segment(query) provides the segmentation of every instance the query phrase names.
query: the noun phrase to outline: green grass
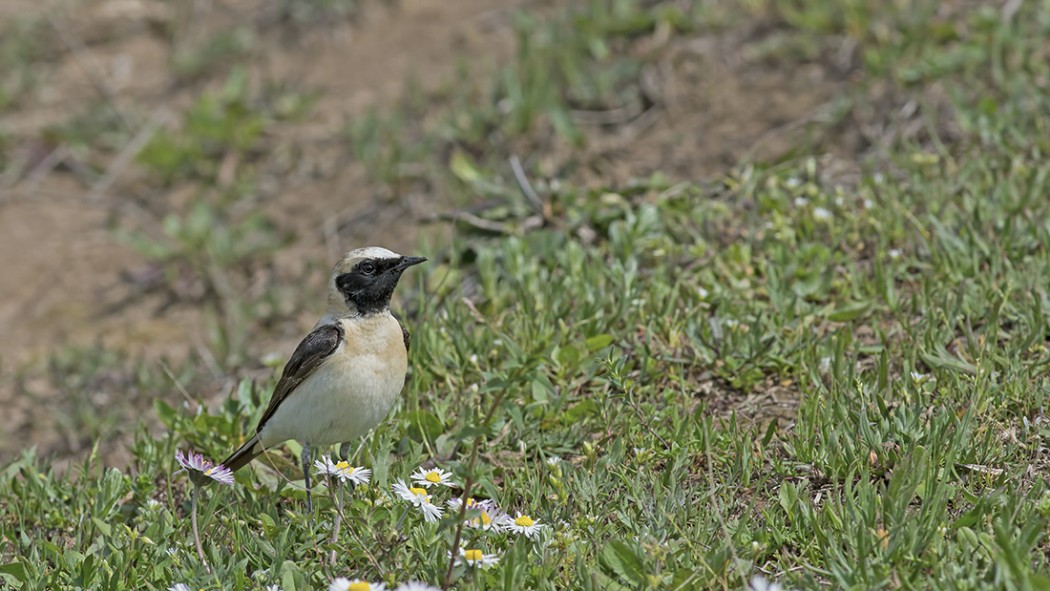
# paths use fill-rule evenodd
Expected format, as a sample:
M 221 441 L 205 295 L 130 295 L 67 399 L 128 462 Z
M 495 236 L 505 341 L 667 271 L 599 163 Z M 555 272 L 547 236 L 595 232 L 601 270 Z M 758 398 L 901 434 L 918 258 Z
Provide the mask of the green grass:
M 1026 5 L 1012 21 L 984 8 L 943 18 L 925 4 L 847 2 L 841 12 L 816 2 L 772 2 L 719 20 L 777 18 L 782 46 L 826 48 L 854 38 L 862 61 L 847 98 L 857 117 L 879 115 L 866 93 L 884 81 L 899 100 L 917 100 L 926 134 L 896 133 L 857 178 L 840 178 L 816 156 L 743 166 L 707 183 L 641 178 L 627 186 L 586 188 L 566 176 L 543 192 L 554 222 L 539 230 L 494 237 L 469 236 L 426 251 L 435 262 L 402 285 L 399 304 L 413 333 L 410 377 L 398 409 L 357 450 L 352 461 L 374 470 L 371 484 L 346 491 L 342 534 L 331 541 L 332 497 L 319 487 L 314 516 L 307 515 L 292 446 L 238 475 L 236 486 L 205 490 L 201 511 L 207 569 L 196 557 L 189 528 L 189 481 L 175 474 L 174 450 L 193 448 L 217 460 L 242 441 L 264 408 L 273 380 L 241 381 L 218 408 L 156 406 L 163 429 L 137 436 L 127 468 L 108 468 L 91 458 L 61 475 L 31 451 L 7 466 L 0 477 L 0 576 L 15 589 L 164 589 L 180 581 L 201 589 L 323 589 L 339 575 L 395 584 L 414 578 L 441 585 L 457 525 L 452 515 L 430 525 L 390 493 L 392 483 L 433 461 L 509 512 L 524 511 L 548 526 L 537 540 L 465 530 L 464 545 L 501 555 L 498 567 L 478 572 L 455 569 L 453 583 L 459 589 L 740 589 L 758 572 L 797 588 L 1048 589 L 1047 397 L 1050 216 L 1045 43 L 1050 26 L 1045 9 Z M 511 200 L 509 176 L 494 165 L 514 153 L 510 136 L 535 139 L 537 120 L 555 121 L 569 95 L 536 89 L 542 100 L 477 136 L 413 130 L 448 148 L 448 160 L 426 165 L 446 187 L 500 187 Z M 421 151 L 361 147 L 358 157 L 381 167 L 384 182 L 394 184 L 402 157 L 426 158 Z M 377 142 L 394 137 L 406 118 L 394 113 L 351 129 L 350 136 Z M 658 20 L 633 2 L 588 3 L 630 23 Z M 452 110 L 462 121 L 487 116 L 474 95 Z M 580 30 L 585 52 L 595 51 L 592 30 L 613 41 L 621 27 Z M 949 102 L 947 123 L 928 92 L 935 87 Z M 514 65 L 494 88 L 527 79 Z M 440 489 L 433 497 L 441 503 L 455 493 Z

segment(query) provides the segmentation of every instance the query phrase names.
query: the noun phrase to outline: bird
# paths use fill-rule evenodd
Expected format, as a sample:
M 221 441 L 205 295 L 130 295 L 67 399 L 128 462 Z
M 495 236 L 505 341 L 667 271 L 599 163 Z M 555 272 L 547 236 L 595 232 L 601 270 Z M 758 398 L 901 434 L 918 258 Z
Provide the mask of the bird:
M 382 247 L 372 246 L 349 251 L 334 267 L 329 281 L 326 312 L 295 349 L 285 366 L 253 435 L 220 464 L 233 471 L 242 468 L 267 449 L 294 439 L 302 445 L 301 457 L 308 511 L 312 513 L 310 470 L 313 449 L 348 443 L 366 433 L 385 418 L 405 385 L 410 334 L 391 313 L 389 307 L 392 294 L 405 270 L 426 261 L 426 257 L 401 255 Z

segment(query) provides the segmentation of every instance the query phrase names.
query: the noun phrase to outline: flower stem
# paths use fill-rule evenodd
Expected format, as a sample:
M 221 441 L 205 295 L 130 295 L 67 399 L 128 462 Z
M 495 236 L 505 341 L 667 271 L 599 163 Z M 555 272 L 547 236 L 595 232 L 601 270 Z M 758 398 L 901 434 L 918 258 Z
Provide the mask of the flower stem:
M 465 480 L 459 514 L 457 520 L 457 525 L 450 554 L 449 563 L 443 587 L 443 590 L 446 591 L 450 588 L 456 555 L 458 551 L 464 525 L 469 496 L 474 483 L 473 474 L 473 469 L 479 446 L 479 438 L 476 438 L 473 447 L 470 460 L 468 466 L 468 473 Z
M 337 553 L 334 546 L 338 540 L 343 516 L 343 491 L 336 487 L 336 477 L 328 475 L 328 488 L 331 494 L 335 494 L 336 508 L 336 512 L 332 529 L 331 542 L 333 546 L 330 555 L 330 563 L 334 566 L 337 559 Z
M 192 531 L 197 552 L 199 559 L 205 567 L 206 571 L 210 573 L 210 569 L 205 558 L 202 547 L 199 534 L 197 513 L 198 513 L 200 486 L 194 485 L 191 494 L 191 517 Z
M 457 524 L 449 559 L 449 563 L 442 589 L 446 591 L 451 587 L 452 578 L 456 557 L 462 536 L 468 502 L 474 483 L 474 467 L 483 438 L 483 428 L 474 438 L 462 494 Z M 507 388 L 499 390 L 481 423 L 481 427 L 487 427 L 506 394 Z

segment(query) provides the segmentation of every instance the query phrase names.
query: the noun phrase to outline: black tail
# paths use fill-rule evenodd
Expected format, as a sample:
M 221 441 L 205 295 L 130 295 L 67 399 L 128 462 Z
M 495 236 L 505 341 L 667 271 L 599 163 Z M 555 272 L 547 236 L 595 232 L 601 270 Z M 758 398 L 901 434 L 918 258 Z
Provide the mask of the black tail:
M 264 451 L 264 448 L 258 439 L 258 435 L 254 435 L 220 464 L 235 472 L 250 462 Z M 191 472 L 191 479 L 198 485 L 204 485 L 212 482 L 212 479 L 196 473 Z
M 224 466 L 232 471 L 236 471 L 249 463 L 264 451 L 262 444 L 258 441 L 258 435 L 253 435 L 253 437 L 247 441 L 239 448 L 230 455 L 222 464 Z

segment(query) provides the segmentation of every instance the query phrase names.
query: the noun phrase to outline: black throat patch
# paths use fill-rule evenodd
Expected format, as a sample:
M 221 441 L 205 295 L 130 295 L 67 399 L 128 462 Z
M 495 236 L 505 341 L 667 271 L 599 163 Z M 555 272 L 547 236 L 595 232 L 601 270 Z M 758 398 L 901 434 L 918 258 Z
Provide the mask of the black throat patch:
M 398 267 L 401 259 L 367 259 L 360 262 L 349 272 L 336 276 L 336 287 L 343 295 L 348 305 L 364 315 L 382 312 L 388 308 L 392 294 L 397 285 L 403 270 Z

